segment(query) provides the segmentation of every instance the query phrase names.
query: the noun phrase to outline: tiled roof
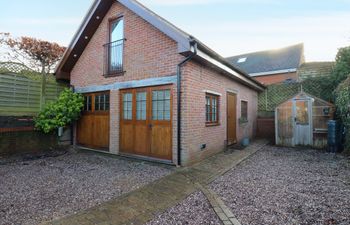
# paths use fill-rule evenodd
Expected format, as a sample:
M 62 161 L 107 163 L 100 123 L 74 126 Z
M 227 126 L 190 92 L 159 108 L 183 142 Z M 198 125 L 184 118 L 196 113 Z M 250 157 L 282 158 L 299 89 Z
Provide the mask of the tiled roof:
M 311 77 L 330 76 L 332 73 L 334 65 L 334 62 L 309 62 L 301 65 L 298 71 L 299 78 L 301 79 L 305 79 Z
M 281 71 L 289 70 L 290 71 L 296 71 L 303 62 L 304 60 L 304 45 L 302 44 L 295 45 L 276 50 L 271 50 L 249 53 L 231 57 L 226 59 L 233 65 L 244 71 L 250 75 L 255 76 L 271 74 Z

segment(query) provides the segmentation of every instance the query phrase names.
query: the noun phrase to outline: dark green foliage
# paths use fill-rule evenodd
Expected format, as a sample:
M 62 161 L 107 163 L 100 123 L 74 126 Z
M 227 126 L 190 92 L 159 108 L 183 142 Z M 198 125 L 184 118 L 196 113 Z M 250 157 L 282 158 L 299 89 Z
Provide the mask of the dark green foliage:
M 340 48 L 337 54 L 336 59 L 336 63 L 333 70 L 333 81 L 335 86 L 339 85 L 341 82 L 345 80 L 350 73 L 350 46 L 348 47 Z
M 334 68 L 333 79 L 333 85 L 337 85 L 337 89 L 335 91 L 336 103 L 337 111 L 337 115 L 345 127 L 347 131 L 345 139 L 345 152 L 350 155 L 350 114 L 349 110 L 350 104 L 350 52 L 350 46 L 339 49 L 336 59 L 336 63 Z
M 350 105 L 350 77 L 349 77 L 339 85 L 335 92 L 336 94 L 336 98 L 337 114 L 339 118 L 345 127 L 347 131 L 345 141 L 345 152 L 350 155 L 350 113 L 349 109 Z
M 82 109 L 84 104 L 83 101 L 83 96 L 80 94 L 74 93 L 69 89 L 65 89 L 60 95 L 57 101 L 49 103 L 45 107 L 34 120 L 35 122 L 35 127 L 45 133 L 48 133 L 58 128 L 59 127 L 63 127 L 71 123 L 79 118 Z

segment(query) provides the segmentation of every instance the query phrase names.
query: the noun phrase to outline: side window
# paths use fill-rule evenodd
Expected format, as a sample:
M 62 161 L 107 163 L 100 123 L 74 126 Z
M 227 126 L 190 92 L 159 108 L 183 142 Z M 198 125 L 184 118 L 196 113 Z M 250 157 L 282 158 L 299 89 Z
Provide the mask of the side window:
M 209 125 L 218 124 L 219 118 L 219 96 L 210 94 L 206 94 L 206 123 Z
M 241 104 L 241 119 L 242 119 L 247 121 L 248 119 L 248 103 L 247 101 L 243 101 L 242 99 Z
M 126 120 L 131 120 L 133 119 L 132 114 L 133 110 L 133 106 L 132 102 L 133 98 L 133 94 L 131 93 L 124 93 L 123 96 L 123 119 Z
M 124 21 L 122 17 L 111 22 L 110 27 L 110 42 L 113 42 L 121 40 L 124 38 Z
M 105 57 L 107 57 L 105 69 L 104 73 L 106 74 L 104 75 L 110 75 L 120 73 L 124 72 L 123 71 L 123 66 L 124 32 L 124 20 L 123 18 L 119 18 L 115 20 L 114 20 L 109 23 L 109 41 L 110 42 L 103 46 L 105 46 Z

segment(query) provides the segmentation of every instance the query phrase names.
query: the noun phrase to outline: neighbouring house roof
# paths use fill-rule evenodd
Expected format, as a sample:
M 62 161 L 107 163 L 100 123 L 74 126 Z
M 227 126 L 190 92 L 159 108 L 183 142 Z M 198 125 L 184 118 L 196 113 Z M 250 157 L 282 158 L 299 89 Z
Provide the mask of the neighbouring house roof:
M 208 64 L 226 75 L 239 82 L 256 90 L 261 91 L 266 87 L 241 70 L 230 63 L 224 58 L 197 39 L 185 32 L 175 26 L 150 10 L 137 1 L 135 0 L 119 0 L 117 1 L 148 22 L 172 39 L 178 43 L 178 53 L 185 55 L 185 56 L 194 51 L 191 47 L 190 43 L 194 40 L 198 43 L 198 49 L 196 59 L 201 62 Z M 70 73 L 76 63 L 87 45 L 101 23 L 111 6 L 116 0 L 95 0 L 89 10 L 77 32 L 74 36 L 55 72 L 57 79 L 70 79 Z
M 289 46 L 284 48 L 273 50 L 269 50 L 250 53 L 234 56 L 227 58 L 228 61 L 233 65 L 246 72 L 251 76 L 258 76 L 278 74 L 292 72 L 296 72 L 299 67 L 304 61 L 304 46 L 302 43 L 297 45 Z
M 331 76 L 335 62 L 310 62 L 302 64 L 298 70 L 298 74 L 300 79 L 303 80 L 312 77 L 318 77 Z

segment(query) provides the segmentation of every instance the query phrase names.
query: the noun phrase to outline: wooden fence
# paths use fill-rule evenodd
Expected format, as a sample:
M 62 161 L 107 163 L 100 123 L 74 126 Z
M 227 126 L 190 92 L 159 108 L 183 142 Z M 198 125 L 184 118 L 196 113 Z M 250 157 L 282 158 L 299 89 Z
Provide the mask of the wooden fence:
M 45 86 L 45 90 L 42 90 L 42 83 L 41 79 L 34 79 L 25 75 L 9 72 L 0 73 L 0 116 L 33 116 L 37 114 L 44 105 L 51 101 L 56 100 L 60 92 L 67 86 L 64 84 L 57 83 L 53 78 L 48 79 Z

